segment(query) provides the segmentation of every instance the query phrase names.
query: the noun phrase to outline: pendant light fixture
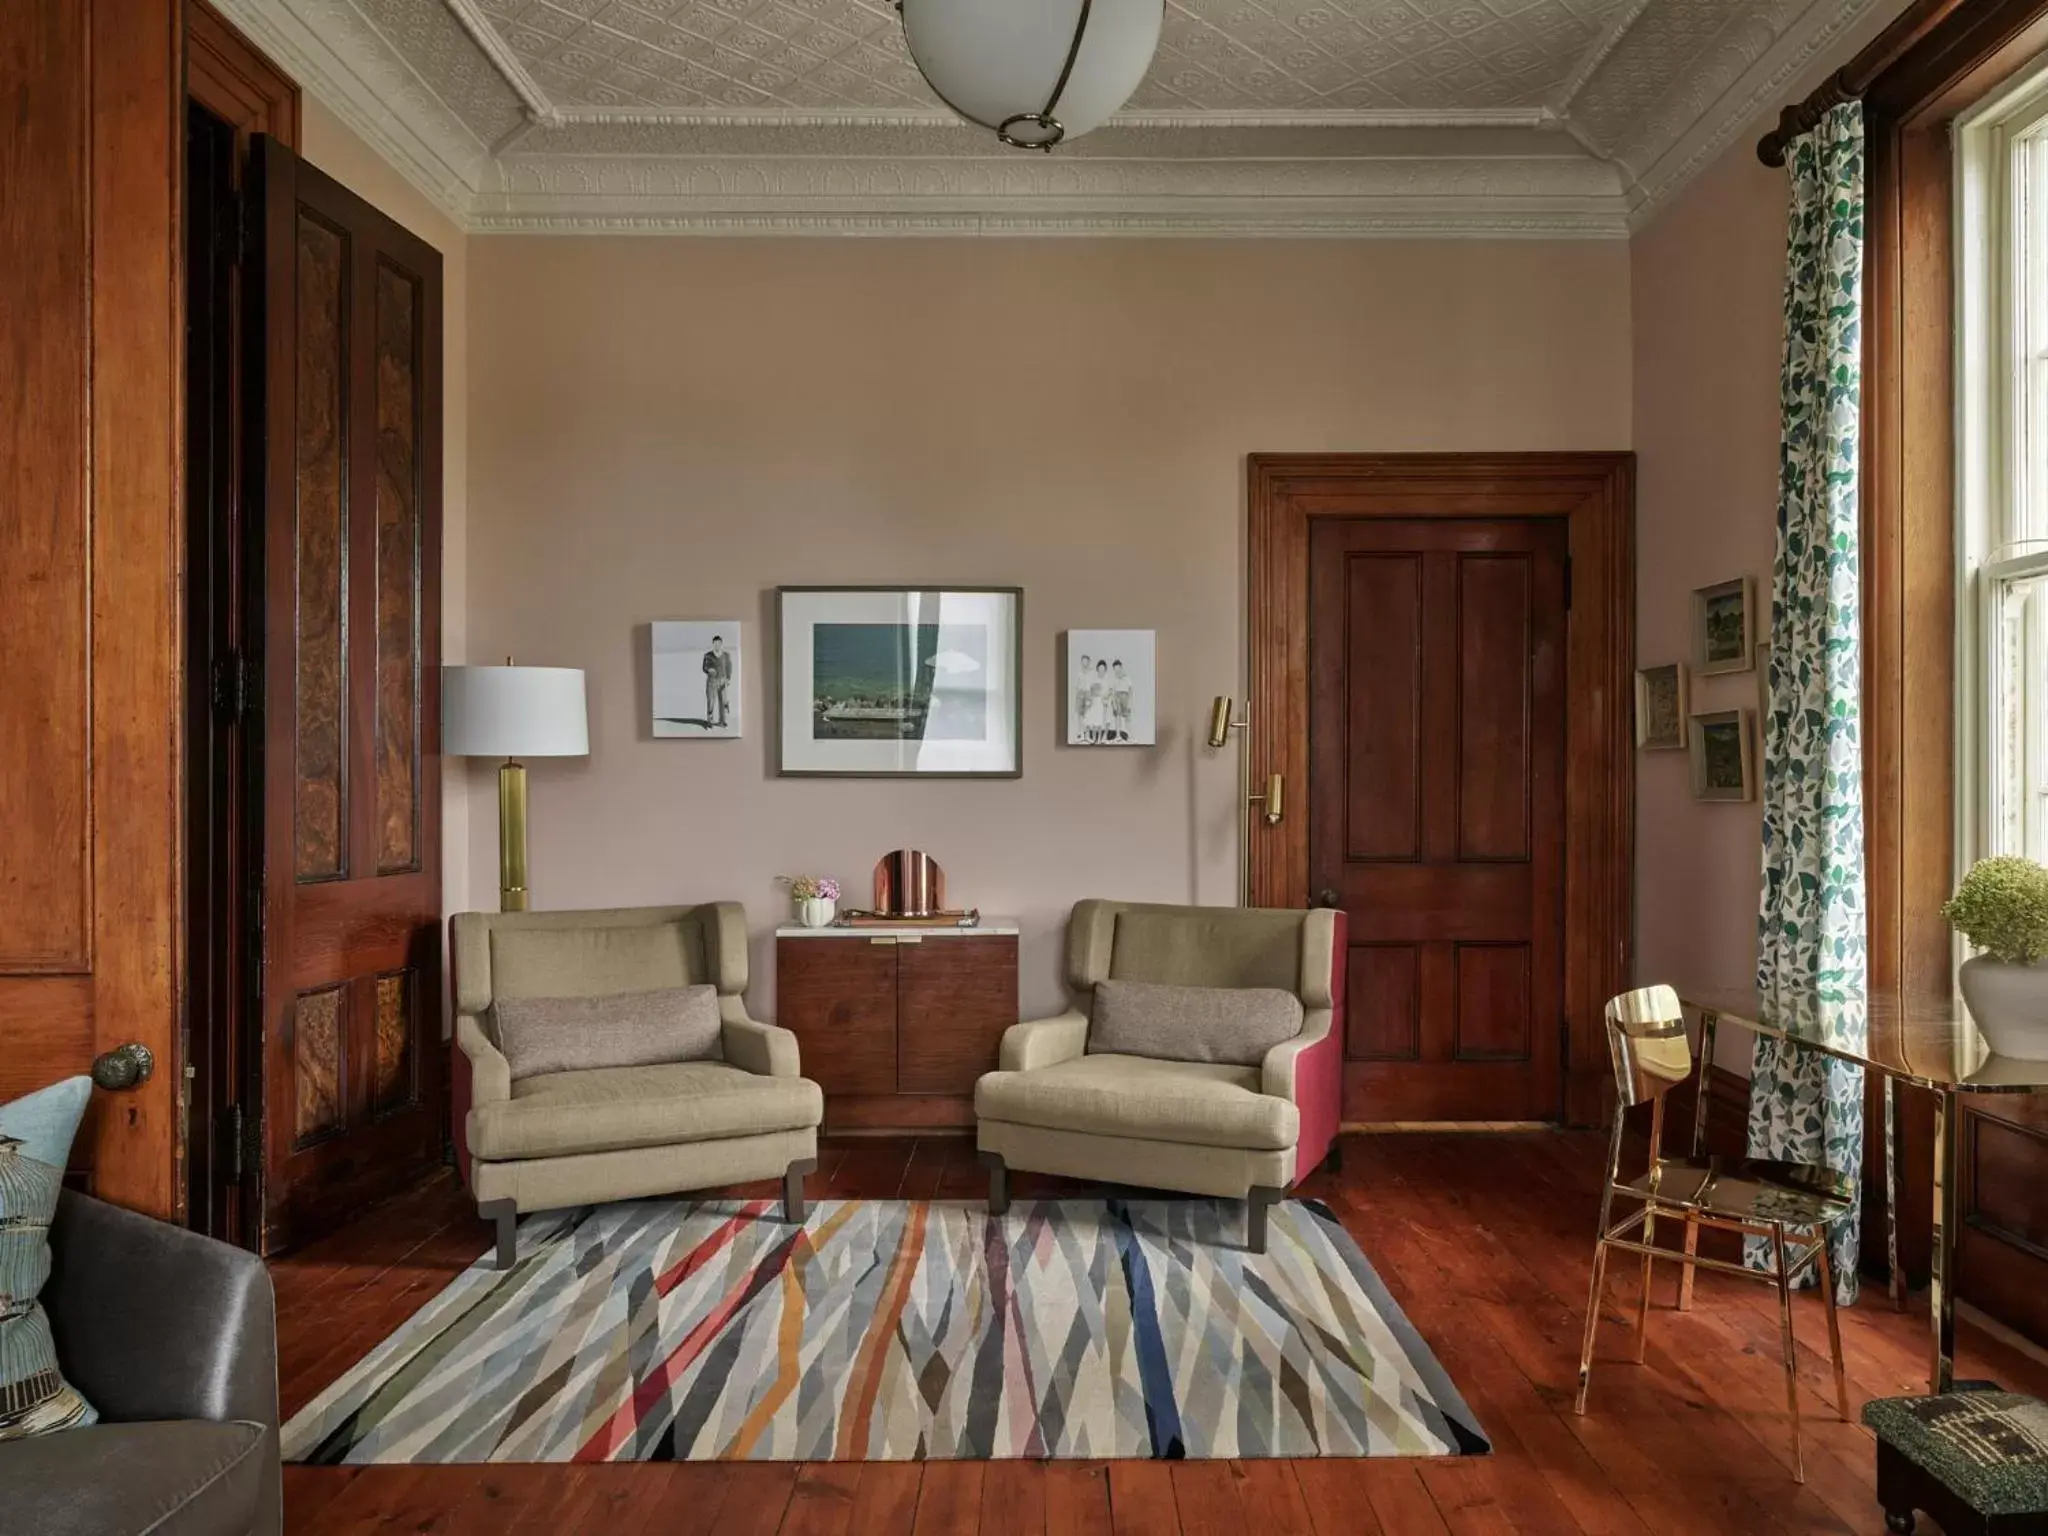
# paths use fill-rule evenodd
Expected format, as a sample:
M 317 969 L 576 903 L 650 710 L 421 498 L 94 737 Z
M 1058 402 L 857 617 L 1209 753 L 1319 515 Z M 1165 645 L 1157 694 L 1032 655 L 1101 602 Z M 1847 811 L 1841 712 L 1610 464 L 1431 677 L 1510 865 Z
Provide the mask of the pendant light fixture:
M 898 0 L 906 41 L 915 64 L 938 97 L 963 118 L 995 132 L 1004 145 L 1045 152 L 1100 125 L 1128 99 L 1146 73 L 1159 42 L 1164 0 Z

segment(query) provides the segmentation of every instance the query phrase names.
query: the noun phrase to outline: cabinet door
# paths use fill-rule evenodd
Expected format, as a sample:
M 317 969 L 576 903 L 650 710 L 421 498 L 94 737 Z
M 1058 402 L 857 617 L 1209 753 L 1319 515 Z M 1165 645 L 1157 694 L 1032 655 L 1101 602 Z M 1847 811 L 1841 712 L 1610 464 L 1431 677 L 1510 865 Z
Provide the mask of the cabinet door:
M 899 1042 L 895 1089 L 901 1093 L 971 1095 L 978 1077 L 997 1068 L 1001 1035 L 1018 1018 L 1016 939 L 1005 937 L 947 938 L 903 944 L 899 950 L 898 996 Z
M 893 1093 L 896 1088 L 897 948 L 892 940 L 837 936 L 828 938 L 787 939 L 778 941 L 777 1021 L 798 1036 L 803 1074 L 817 1082 L 827 1095 Z

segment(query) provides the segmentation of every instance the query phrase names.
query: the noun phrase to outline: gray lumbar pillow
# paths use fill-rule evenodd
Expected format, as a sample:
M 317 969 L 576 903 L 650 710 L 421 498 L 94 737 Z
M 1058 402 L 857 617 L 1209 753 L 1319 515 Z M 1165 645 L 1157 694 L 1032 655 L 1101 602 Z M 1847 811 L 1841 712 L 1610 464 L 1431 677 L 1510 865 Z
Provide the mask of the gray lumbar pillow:
M 606 996 L 562 998 L 503 998 L 493 1003 L 494 1025 L 513 1080 L 564 1071 L 722 1060 L 722 1035 L 716 988 L 709 984 Z
M 1272 988 L 1210 988 L 1127 981 L 1104 981 L 1095 986 L 1087 1046 L 1090 1053 L 1112 1053 L 1182 1061 L 1257 1066 L 1270 1048 L 1298 1035 L 1305 1013 L 1295 994 Z

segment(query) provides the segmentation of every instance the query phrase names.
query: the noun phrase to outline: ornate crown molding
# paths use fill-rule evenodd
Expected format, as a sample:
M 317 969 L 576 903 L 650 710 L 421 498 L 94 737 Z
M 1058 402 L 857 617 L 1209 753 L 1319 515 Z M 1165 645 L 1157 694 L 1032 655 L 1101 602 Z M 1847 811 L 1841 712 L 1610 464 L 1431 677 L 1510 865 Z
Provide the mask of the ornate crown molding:
M 218 9 L 300 84 L 421 191 L 460 223 L 464 222 L 491 152 L 347 0 L 215 0 Z
M 1668 110 L 1655 128 L 1642 130 L 1616 157 L 1628 173 L 1632 197 L 1631 229 L 1640 228 L 1763 116 L 1772 115 L 1797 82 L 1823 58 L 1859 41 L 1863 32 L 1901 9 L 1901 0 L 1821 0 L 1768 41 L 1753 39 L 1753 53 L 1736 46 L 1715 52 L 1695 77 L 1687 97 L 1697 108 L 1687 120 Z
M 234 22 L 460 225 L 474 232 L 1157 235 L 1620 239 L 1647 220 L 1823 54 L 1899 0 L 1760 0 L 1731 15 L 1727 0 L 1636 0 L 1622 9 L 1596 47 L 1548 106 L 1421 112 L 1130 112 L 1057 157 L 997 155 L 944 115 L 912 108 L 674 113 L 556 107 L 474 0 L 439 0 L 425 28 L 415 0 L 216 0 Z

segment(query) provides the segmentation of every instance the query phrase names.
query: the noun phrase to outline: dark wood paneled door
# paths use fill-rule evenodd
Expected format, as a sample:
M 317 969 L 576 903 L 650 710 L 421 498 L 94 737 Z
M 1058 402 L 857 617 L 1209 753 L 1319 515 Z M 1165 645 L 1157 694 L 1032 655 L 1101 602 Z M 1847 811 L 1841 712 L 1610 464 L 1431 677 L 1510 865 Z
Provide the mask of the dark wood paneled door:
M 262 258 L 250 264 L 260 422 L 253 475 L 265 545 L 262 1045 L 262 1246 L 268 1252 L 314 1236 L 441 1162 L 444 1142 L 440 1016 L 439 590 L 442 300 L 439 253 L 268 137 L 255 139 L 250 193 Z
M 1401 518 L 1318 518 L 1310 537 L 1310 887 L 1317 900 L 1349 913 L 1345 1119 L 1368 1122 L 1550 1120 L 1561 1113 L 1564 957 L 1566 529 L 1561 519 Z

